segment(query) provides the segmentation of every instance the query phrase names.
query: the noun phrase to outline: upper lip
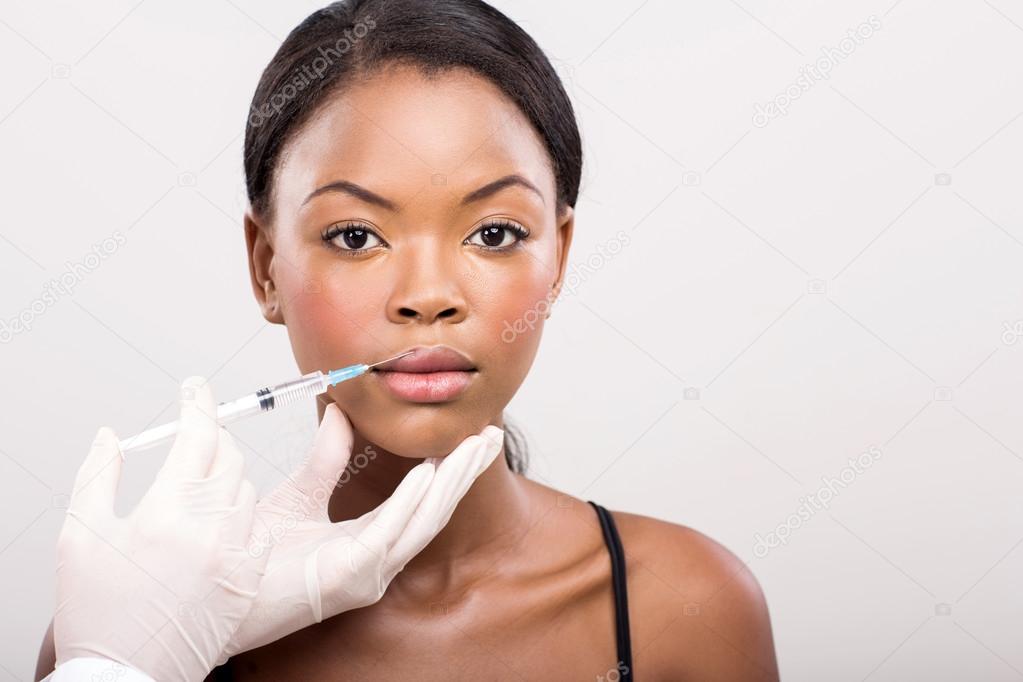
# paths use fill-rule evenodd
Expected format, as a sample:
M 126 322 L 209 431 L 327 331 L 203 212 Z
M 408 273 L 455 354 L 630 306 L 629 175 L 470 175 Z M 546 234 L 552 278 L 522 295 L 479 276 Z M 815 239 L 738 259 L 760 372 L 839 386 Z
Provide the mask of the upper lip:
M 403 351 L 403 353 L 413 349 L 413 353 L 372 368 L 377 371 L 395 371 L 413 373 L 424 373 L 444 371 L 467 371 L 476 370 L 475 366 L 467 356 L 459 351 L 447 346 L 440 345 L 431 347 L 420 346 Z

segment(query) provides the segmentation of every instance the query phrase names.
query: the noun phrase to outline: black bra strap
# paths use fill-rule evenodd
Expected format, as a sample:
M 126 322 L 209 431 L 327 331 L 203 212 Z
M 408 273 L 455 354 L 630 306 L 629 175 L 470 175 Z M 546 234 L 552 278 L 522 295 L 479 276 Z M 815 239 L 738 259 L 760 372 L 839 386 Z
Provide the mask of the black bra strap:
M 600 522 L 605 542 L 611 557 L 612 571 L 612 580 L 615 604 L 616 630 L 616 640 L 620 678 L 624 682 L 633 682 L 633 666 L 631 648 L 626 579 L 625 555 L 617 529 L 610 513 L 604 507 L 592 501 L 588 501 L 596 510 Z

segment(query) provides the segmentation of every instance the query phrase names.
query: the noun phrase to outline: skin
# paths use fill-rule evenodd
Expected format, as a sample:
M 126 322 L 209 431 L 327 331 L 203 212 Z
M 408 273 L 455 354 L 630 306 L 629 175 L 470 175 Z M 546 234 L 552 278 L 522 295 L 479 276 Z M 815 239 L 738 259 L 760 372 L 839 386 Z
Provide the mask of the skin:
M 247 214 L 245 224 L 253 289 L 266 320 L 285 325 L 302 372 L 386 358 L 414 345 L 446 344 L 466 353 L 479 370 L 468 390 L 451 402 L 424 405 L 393 398 L 376 375 L 344 383 L 329 392 L 318 413 L 332 400 L 348 415 L 355 432 L 354 452 L 372 455 L 330 499 L 330 518 L 335 521 L 357 517 L 386 499 L 407 471 L 424 457 L 443 456 L 489 423 L 503 427 L 502 414 L 533 362 L 543 328 L 545 306 L 560 291 L 573 231 L 573 209 L 558 210 L 552 164 L 541 140 L 522 113 L 490 82 L 462 69 L 427 77 L 411 67 L 383 69 L 334 97 L 289 143 L 278 166 L 269 216 Z M 610 561 L 595 512 L 585 501 L 510 472 L 501 454 L 474 484 L 439 535 L 397 575 L 378 604 L 344 613 L 231 660 L 236 680 L 618 679 Z M 634 669 L 641 680 L 778 680 L 770 617 L 761 588 L 744 563 L 720 544 L 691 528 L 635 514 L 612 512 L 625 548 Z M 364 222 L 382 241 L 370 237 L 364 253 L 349 256 L 325 245 L 321 235 L 333 224 Z M 506 232 L 502 245 L 516 245 L 503 252 L 482 250 L 479 228 L 494 216 L 508 219 L 531 232 L 523 242 Z M 393 202 L 393 211 L 336 190 L 305 201 L 313 190 L 343 178 Z M 539 191 L 512 184 L 481 200 L 463 206 L 462 197 L 507 174 L 519 174 Z M 538 319 L 507 343 L 501 332 L 518 319 Z M 51 640 L 40 655 L 40 677 L 53 667 Z

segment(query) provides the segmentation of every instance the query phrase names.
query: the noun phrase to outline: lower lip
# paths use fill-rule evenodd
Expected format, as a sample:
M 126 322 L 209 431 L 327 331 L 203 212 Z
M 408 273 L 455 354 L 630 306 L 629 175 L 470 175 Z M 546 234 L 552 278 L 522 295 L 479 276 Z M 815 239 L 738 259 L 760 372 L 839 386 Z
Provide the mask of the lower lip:
M 373 373 L 380 377 L 388 389 L 398 398 L 413 402 L 426 403 L 444 402 L 453 399 L 463 392 L 470 384 L 477 371 L 445 371 L 422 373 L 415 373 L 391 371 L 377 371 Z

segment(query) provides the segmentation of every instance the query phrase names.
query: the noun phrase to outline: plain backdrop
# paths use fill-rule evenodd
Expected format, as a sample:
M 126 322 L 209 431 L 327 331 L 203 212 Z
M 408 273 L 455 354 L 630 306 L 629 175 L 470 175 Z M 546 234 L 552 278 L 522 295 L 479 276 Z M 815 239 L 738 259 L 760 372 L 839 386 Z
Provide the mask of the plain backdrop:
M 552 2 L 497 2 L 537 40 L 556 66 L 577 110 L 586 156 L 568 289 L 553 310 L 535 366 L 507 412 L 529 437 L 532 477 L 606 506 L 686 524 L 715 538 L 749 563 L 768 597 L 783 680 L 1018 680 L 1023 678 L 1023 244 L 1023 8 L 1009 0 L 809 2 Z M 241 223 L 245 202 L 240 156 L 245 118 L 255 83 L 283 37 L 320 3 L 228 0 L 79 3 L 6 0 L 0 8 L 0 274 L 0 583 L 0 679 L 28 680 L 54 603 L 54 545 L 75 471 L 100 424 L 126 435 L 175 416 L 176 386 L 191 373 L 211 377 L 217 397 L 224 399 L 297 374 L 284 327 L 265 325 L 250 292 Z M 314 409 L 299 407 L 232 427 L 249 455 L 249 476 L 263 490 L 301 460 L 315 426 Z M 127 465 L 121 506 L 128 510 L 155 472 L 158 457 L 140 457 Z M 55 295 L 49 281 L 74 283 Z

